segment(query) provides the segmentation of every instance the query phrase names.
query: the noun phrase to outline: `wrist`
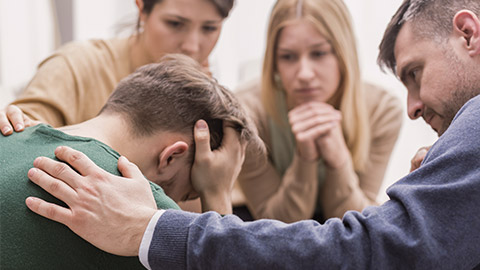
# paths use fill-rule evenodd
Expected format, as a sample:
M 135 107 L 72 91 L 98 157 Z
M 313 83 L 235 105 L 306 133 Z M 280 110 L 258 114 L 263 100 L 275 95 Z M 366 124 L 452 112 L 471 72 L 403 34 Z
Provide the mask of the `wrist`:
M 202 212 L 213 211 L 223 215 L 232 214 L 231 192 L 201 192 L 200 196 L 202 208 Z
M 318 162 L 318 158 L 307 158 L 303 156 L 297 151 L 294 156 L 292 163 L 303 166 L 310 167 L 317 166 Z
M 148 208 L 140 215 L 135 219 L 133 227 L 130 232 L 134 232 L 130 239 L 130 243 L 132 243 L 128 245 L 134 249 L 131 251 L 129 251 L 127 256 L 138 256 L 142 241 L 149 225 L 152 219 L 158 211 L 154 209 Z

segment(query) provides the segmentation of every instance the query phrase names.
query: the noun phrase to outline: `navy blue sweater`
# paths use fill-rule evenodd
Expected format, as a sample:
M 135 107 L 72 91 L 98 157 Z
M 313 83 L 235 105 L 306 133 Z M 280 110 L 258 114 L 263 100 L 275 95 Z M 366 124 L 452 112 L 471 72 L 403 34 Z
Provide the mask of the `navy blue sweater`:
M 448 129 L 431 148 L 421 167 L 394 184 L 386 191 L 391 199 L 379 207 L 368 207 L 361 213 L 353 211 L 347 212 L 342 219 L 332 218 L 322 225 L 314 221 L 302 221 L 288 225 L 279 221 L 267 220 L 243 222 L 233 215 L 222 217 L 214 213 L 198 214 L 168 210 L 158 221 L 149 252 L 149 265 L 155 269 L 307 269 L 317 268 L 330 269 L 471 269 L 480 264 L 480 95 L 463 106 Z

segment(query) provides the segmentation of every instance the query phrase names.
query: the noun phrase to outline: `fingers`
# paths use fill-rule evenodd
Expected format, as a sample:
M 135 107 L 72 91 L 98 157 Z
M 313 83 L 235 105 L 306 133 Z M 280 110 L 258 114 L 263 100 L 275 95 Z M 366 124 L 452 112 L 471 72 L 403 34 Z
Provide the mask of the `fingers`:
M 203 120 L 198 120 L 195 125 L 194 130 L 194 136 L 196 151 L 195 155 L 195 159 L 204 157 L 210 153 L 211 153 L 210 142 L 210 135 L 207 123 Z
M 295 133 L 306 131 L 310 129 L 314 129 L 316 127 L 330 124 L 340 122 L 341 118 L 340 114 L 336 113 L 332 114 L 329 114 L 312 117 L 306 119 L 302 121 L 295 122 L 291 124 L 292 128 L 292 131 Z
M 33 166 L 46 173 L 54 178 L 56 178 L 61 181 L 74 188 L 78 187 L 78 183 L 82 181 L 82 176 L 80 175 L 72 169 L 65 163 L 56 161 L 49 158 L 44 157 L 40 157 L 34 160 Z
M 7 111 L 10 106 L 6 108 L 8 109 L 2 110 L 0 112 L 0 131 L 1 131 L 3 135 L 8 136 L 6 135 L 11 135 L 13 132 L 13 125 L 12 127 L 13 121 L 11 124 L 7 115 Z
M 15 105 L 10 105 L 4 110 L 0 110 L 0 130 L 2 134 L 6 136 L 12 134 L 14 130 L 18 132 L 23 131 L 25 127 L 33 126 L 38 124 L 41 122 L 32 120 L 27 116 L 23 113 L 19 107 Z
M 334 109 L 331 105 L 324 103 L 314 102 L 310 102 L 301 105 L 293 109 L 288 113 L 288 117 L 290 121 L 290 123 L 300 121 L 302 121 L 309 118 L 321 115 L 323 115 L 335 113 L 339 113 L 338 111 Z
M 25 127 L 35 126 L 36 125 L 42 123 L 39 121 L 33 120 L 28 117 L 25 114 L 24 116 L 24 121 Z
M 6 115 L 8 119 L 12 124 L 13 128 L 14 126 L 15 131 L 21 131 L 24 129 L 25 125 L 23 117 L 23 113 L 20 109 L 20 108 L 14 105 L 9 105 L 6 111 Z
M 322 124 L 301 132 L 295 134 L 296 139 L 299 141 L 305 141 L 321 137 L 327 133 L 334 128 L 337 124 L 336 122 L 329 122 Z
M 33 168 L 28 171 L 28 176 L 30 180 L 52 195 L 63 201 L 69 205 L 73 199 L 76 198 L 76 193 L 74 189 L 63 181 L 56 179 L 49 175 L 45 172 L 36 168 Z
M 416 153 L 414 157 L 413 157 L 411 161 L 411 165 L 410 172 L 411 172 L 419 168 L 425 157 L 431 147 L 432 146 L 427 146 L 429 147 L 421 147 Z
M 118 168 L 122 175 L 125 177 L 133 179 L 144 179 L 144 177 L 142 173 L 139 168 L 135 164 L 130 162 L 126 157 L 122 156 L 121 156 L 118 161 Z
M 4 111 L 0 111 L 0 129 L 3 135 L 6 136 L 10 135 L 14 132 L 13 131 L 12 127 L 6 116 L 6 114 Z
M 103 170 L 101 169 L 83 153 L 66 146 L 60 146 L 55 149 L 55 154 L 57 158 L 69 164 L 82 175 L 91 174 L 97 172 L 103 172 Z M 78 177 L 79 175 L 71 170 L 69 170 L 74 173 L 74 175 L 70 174 L 66 175 L 68 177 Z M 53 175 L 49 172 L 53 176 L 61 179 L 67 183 L 68 179 L 59 177 L 59 175 Z
M 28 208 L 35 213 L 47 218 L 66 225 L 69 226 L 69 222 L 72 218 L 72 213 L 69 209 L 59 206 L 55 204 L 46 202 L 38 198 L 32 197 L 28 197 L 25 202 Z
M 304 130 L 309 129 L 315 126 L 331 121 L 340 121 L 342 117 L 340 112 L 336 110 L 331 106 L 327 104 L 321 103 L 312 102 L 298 106 L 290 111 L 288 115 L 289 121 L 292 127 L 292 131 L 297 132 Z
M 234 129 L 230 127 L 225 126 L 224 129 L 224 134 L 222 142 L 222 147 L 225 148 L 229 149 L 232 151 L 242 151 L 242 143 L 240 142 L 239 133 Z

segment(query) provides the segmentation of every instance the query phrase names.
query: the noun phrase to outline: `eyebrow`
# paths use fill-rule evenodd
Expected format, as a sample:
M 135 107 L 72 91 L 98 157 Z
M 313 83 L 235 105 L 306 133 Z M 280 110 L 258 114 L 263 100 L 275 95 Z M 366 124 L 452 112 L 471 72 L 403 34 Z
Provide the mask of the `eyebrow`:
M 322 42 L 317 43 L 310 46 L 308 47 L 312 48 L 319 47 L 323 46 L 327 44 L 328 45 L 330 45 L 330 42 L 326 41 L 322 41 Z M 277 50 L 291 51 L 293 51 L 287 48 L 284 48 L 278 47 Z
M 191 20 L 181 16 L 173 14 L 166 14 L 167 17 L 172 17 L 183 22 L 191 22 Z M 217 24 L 222 22 L 222 20 L 208 20 L 201 23 L 212 24 Z

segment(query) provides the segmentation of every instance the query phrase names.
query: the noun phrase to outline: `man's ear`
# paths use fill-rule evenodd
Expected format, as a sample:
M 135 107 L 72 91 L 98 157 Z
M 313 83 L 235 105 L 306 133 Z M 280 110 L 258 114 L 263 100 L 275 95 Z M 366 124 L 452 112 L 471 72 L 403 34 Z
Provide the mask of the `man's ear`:
M 169 169 L 177 166 L 181 166 L 185 163 L 179 162 L 182 158 L 186 158 L 188 155 L 188 151 L 189 147 L 187 143 L 183 141 L 176 141 L 176 142 L 164 148 L 164 150 L 160 153 L 159 157 L 159 161 L 158 168 L 160 173 L 168 173 Z
M 470 56 L 480 55 L 480 22 L 478 17 L 472 12 L 468 10 L 460 10 L 454 17 L 453 22 L 454 32 L 465 39 L 465 45 L 468 51 Z

